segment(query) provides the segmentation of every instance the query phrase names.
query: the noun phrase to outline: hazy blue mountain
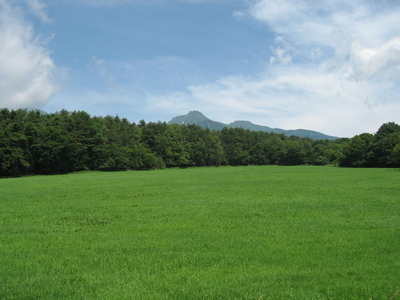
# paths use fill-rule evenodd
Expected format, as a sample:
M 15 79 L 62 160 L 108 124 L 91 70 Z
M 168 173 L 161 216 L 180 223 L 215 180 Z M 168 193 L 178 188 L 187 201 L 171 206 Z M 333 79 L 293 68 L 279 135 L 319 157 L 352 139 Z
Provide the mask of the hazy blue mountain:
M 305 137 L 313 139 L 331 139 L 329 140 L 337 139 L 337 137 L 329 136 L 322 133 L 310 130 L 301 129 L 291 130 L 286 130 L 278 128 L 272 128 L 265 126 L 257 125 L 252 123 L 248 121 L 235 121 L 229 124 L 225 124 L 220 122 L 214 121 L 208 118 L 198 111 L 192 111 L 184 115 L 178 116 L 169 121 L 168 124 L 194 124 L 199 126 L 203 128 L 208 128 L 211 130 L 220 130 L 225 127 L 236 128 L 240 128 L 247 129 L 253 131 L 257 131 L 278 133 L 278 134 L 282 133 L 288 136 L 295 135 L 293 136 Z

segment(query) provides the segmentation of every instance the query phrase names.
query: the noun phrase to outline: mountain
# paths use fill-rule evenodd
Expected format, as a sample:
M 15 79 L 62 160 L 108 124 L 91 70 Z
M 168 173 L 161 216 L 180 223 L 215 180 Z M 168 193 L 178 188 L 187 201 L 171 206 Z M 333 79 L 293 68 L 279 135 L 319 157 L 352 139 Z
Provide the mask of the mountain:
M 170 124 L 183 124 L 187 125 L 190 124 L 194 124 L 199 126 L 203 128 L 208 128 L 212 130 L 220 130 L 227 126 L 227 125 L 220 122 L 210 120 L 210 119 L 204 116 L 201 112 L 196 111 L 192 111 L 188 113 L 188 114 L 175 117 L 167 123 Z
M 203 128 L 208 128 L 212 130 L 220 130 L 225 127 L 234 128 L 240 128 L 247 129 L 252 131 L 256 131 L 269 132 L 281 134 L 282 133 L 288 136 L 292 135 L 301 137 L 305 138 L 309 138 L 318 140 L 323 139 L 331 139 L 329 140 L 337 139 L 337 137 L 329 136 L 322 133 L 310 130 L 301 129 L 291 130 L 286 130 L 278 128 L 272 128 L 265 126 L 257 125 L 252 123 L 248 121 L 235 121 L 229 124 L 225 124 L 220 122 L 214 121 L 208 118 L 198 111 L 191 111 L 185 115 L 175 117 L 168 122 L 168 124 L 186 124 L 184 125 L 192 124 L 197 125 Z

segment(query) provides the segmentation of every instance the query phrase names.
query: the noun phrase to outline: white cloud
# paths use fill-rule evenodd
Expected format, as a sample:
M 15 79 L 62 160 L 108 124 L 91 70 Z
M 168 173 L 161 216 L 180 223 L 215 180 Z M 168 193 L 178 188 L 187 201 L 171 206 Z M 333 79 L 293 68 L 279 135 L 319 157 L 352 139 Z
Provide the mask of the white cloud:
M 239 20 L 244 18 L 246 16 L 245 12 L 241 11 L 234 11 L 233 13 L 233 17 L 239 19 Z
M 39 0 L 25 0 L 34 16 L 35 16 L 45 23 L 49 23 L 51 21 L 46 12 L 45 13 L 46 5 Z
M 273 63 L 277 62 L 283 65 L 287 65 L 288 64 L 292 61 L 292 57 L 286 52 L 288 52 L 287 50 L 280 47 L 274 48 L 276 47 L 271 47 L 271 51 L 272 51 L 274 55 L 270 57 L 270 63 Z
M 41 43 L 34 35 L 32 26 L 25 21 L 21 11 L 4 0 L 0 0 L 0 103 L 0 107 L 16 108 L 25 107 L 39 107 L 45 104 L 57 89 L 53 76 L 56 68 L 48 52 Z
M 393 38 L 386 43 L 376 48 L 364 48 L 358 40 L 352 44 L 351 55 L 354 66 L 354 75 L 357 80 L 369 80 L 378 77 L 381 79 L 394 80 L 399 79 L 400 73 L 400 36 Z

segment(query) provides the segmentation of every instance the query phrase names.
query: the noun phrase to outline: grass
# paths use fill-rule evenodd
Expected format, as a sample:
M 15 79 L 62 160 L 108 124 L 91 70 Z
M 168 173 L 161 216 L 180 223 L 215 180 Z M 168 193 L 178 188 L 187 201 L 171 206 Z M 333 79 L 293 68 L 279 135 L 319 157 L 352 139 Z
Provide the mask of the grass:
M 400 171 L 393 169 L 355 169 L 303 166 L 298 167 L 254 166 L 237 167 L 173 169 L 137 172 L 88 172 L 57 176 L 40 176 L 0 180 L 0 299 L 390 299 L 400 288 Z

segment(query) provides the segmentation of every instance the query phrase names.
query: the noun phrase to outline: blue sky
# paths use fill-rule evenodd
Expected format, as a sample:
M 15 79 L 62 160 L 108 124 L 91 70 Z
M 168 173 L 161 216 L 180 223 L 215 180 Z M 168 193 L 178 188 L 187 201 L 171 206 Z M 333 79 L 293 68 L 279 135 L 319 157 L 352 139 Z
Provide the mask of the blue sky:
M 132 121 L 169 121 L 172 117 L 186 113 L 191 110 L 199 110 L 211 119 L 227 123 L 237 120 L 249 120 L 257 124 L 288 129 L 310 129 L 337 136 L 350 137 L 365 132 L 375 132 L 381 124 L 391 121 L 400 123 L 400 7 L 399 1 L 341 0 L 319 1 L 311 0 L 48 0 L 0 0 L 0 107 L 17 108 L 39 108 L 49 112 L 62 110 L 84 110 L 93 115 L 118 115 Z

